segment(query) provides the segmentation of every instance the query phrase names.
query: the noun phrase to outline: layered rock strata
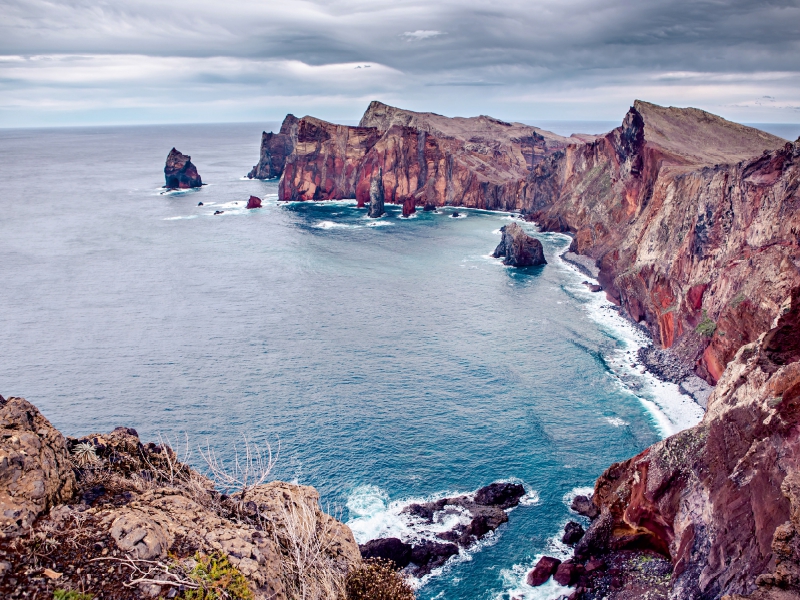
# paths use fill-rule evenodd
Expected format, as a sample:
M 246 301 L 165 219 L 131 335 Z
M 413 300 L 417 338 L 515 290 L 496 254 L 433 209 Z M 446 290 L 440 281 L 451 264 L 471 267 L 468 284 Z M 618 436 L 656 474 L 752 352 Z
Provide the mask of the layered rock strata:
M 493 258 L 503 258 L 503 264 L 515 267 L 539 266 L 547 264 L 544 256 L 543 247 L 539 240 L 530 236 L 515 222 L 501 227 L 501 241 L 492 254 Z
M 183 154 L 178 151 L 173 147 L 167 157 L 164 170 L 165 176 L 165 187 L 168 189 L 186 189 L 200 187 L 202 186 L 202 181 L 195 166 L 191 161 L 191 157 Z
M 140 598 L 175 597 L 174 592 L 200 585 L 201 579 L 193 578 L 199 560 L 214 560 L 229 566 L 223 575 L 229 583 L 238 578 L 255 598 L 292 598 L 315 593 L 340 585 L 347 571 L 361 562 L 359 550 L 348 527 L 320 511 L 318 493 L 313 488 L 280 482 L 255 486 L 228 496 L 215 491 L 213 482 L 178 461 L 174 452 L 166 445 L 142 444 L 134 430 L 124 428 L 79 439 L 65 439 L 31 404 L 20 398 L 11 398 L 0 405 L 0 503 L 3 537 L 0 541 L 0 594 L 4 598 L 52 597 L 55 589 L 82 589 L 97 599 L 131 600 Z M 315 561 L 306 563 L 302 552 L 315 551 Z

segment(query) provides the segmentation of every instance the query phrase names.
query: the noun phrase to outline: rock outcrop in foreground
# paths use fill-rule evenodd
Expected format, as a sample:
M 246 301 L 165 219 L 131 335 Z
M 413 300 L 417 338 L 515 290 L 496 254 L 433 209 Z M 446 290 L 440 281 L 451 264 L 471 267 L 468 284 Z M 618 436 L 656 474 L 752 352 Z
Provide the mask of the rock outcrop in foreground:
M 502 239 L 492 255 L 495 258 L 504 258 L 503 263 L 509 266 L 518 267 L 537 266 L 547 264 L 545 259 L 542 245 L 539 240 L 530 236 L 516 223 L 513 222 L 501 228 Z
M 2 511 L 2 537 L 0 541 L 0 595 L 4 598 L 52 598 L 54 589 L 86 590 L 96 599 L 174 598 L 179 591 L 196 589 L 198 585 L 223 586 L 236 598 L 275 599 L 304 597 L 333 598 L 341 588 L 346 572 L 361 562 L 359 550 L 348 527 L 320 511 L 318 494 L 313 488 L 279 482 L 255 486 L 228 496 L 215 491 L 213 482 L 179 461 L 167 445 L 142 444 L 134 430 L 124 428 L 79 439 L 65 439 L 30 403 L 20 398 L 0 399 L 0 507 Z
M 178 151 L 173 147 L 167 157 L 164 171 L 165 175 L 165 187 L 168 189 L 185 189 L 201 187 L 202 181 L 195 166 L 191 161 L 191 157 L 183 154 Z

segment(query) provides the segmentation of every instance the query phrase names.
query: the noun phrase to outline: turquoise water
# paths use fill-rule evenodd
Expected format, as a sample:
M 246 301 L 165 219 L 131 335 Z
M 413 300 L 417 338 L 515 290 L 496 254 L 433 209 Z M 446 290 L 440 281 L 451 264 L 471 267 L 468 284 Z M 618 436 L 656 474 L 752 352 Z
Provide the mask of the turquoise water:
M 452 209 L 401 220 L 397 207 L 375 222 L 349 202 L 277 205 L 277 183 L 241 180 L 258 156 L 259 125 L 0 131 L 0 274 L 2 278 L 0 393 L 28 397 L 67 435 L 84 434 L 123 425 L 136 428 L 145 441 L 161 435 L 177 439 L 187 432 L 193 446 L 207 441 L 225 455 L 243 433 L 282 448 L 275 476 L 318 487 L 324 505 L 351 522 L 358 537 L 407 531 L 396 515 L 411 499 L 474 490 L 495 480 L 521 480 L 529 492 L 523 505 L 510 512 L 510 521 L 473 552 L 421 583 L 420 598 L 479 598 L 547 596 L 518 585 L 537 553 L 560 550 L 551 540 L 570 517 L 564 498 L 592 482 L 611 462 L 631 456 L 661 437 L 653 414 L 610 368 L 631 346 L 609 316 L 598 319 L 598 299 L 580 283 L 586 279 L 557 258 L 570 241 L 558 234 L 539 234 L 549 265 L 529 270 L 510 270 L 489 257 L 508 215 L 460 210 L 464 218 L 451 218 Z M 163 161 L 172 145 L 191 155 L 207 186 L 194 192 L 161 194 Z M 264 209 L 243 210 L 249 193 L 265 198 Z

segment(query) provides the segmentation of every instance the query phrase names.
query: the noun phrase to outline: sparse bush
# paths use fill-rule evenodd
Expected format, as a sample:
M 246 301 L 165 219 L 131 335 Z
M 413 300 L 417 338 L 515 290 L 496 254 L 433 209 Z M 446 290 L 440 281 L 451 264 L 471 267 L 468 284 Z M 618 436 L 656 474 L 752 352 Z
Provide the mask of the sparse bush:
M 415 595 L 412 589 L 395 568 L 391 561 L 379 559 L 368 559 L 349 573 L 346 582 L 346 600 L 414 600 Z
M 717 326 L 715 322 L 709 318 L 705 310 L 703 310 L 703 317 L 701 321 L 697 326 L 695 330 L 698 333 L 707 337 L 712 337 L 715 331 Z
M 182 596 L 187 600 L 253 600 L 253 595 L 248 586 L 247 581 L 240 571 L 226 557 L 217 554 L 205 555 L 196 554 L 194 559 L 198 562 L 188 575 L 190 579 L 196 582 L 200 587 L 195 590 L 186 590 Z
M 82 593 L 72 590 L 56 589 L 53 595 L 53 600 L 92 600 L 93 596 L 89 594 Z

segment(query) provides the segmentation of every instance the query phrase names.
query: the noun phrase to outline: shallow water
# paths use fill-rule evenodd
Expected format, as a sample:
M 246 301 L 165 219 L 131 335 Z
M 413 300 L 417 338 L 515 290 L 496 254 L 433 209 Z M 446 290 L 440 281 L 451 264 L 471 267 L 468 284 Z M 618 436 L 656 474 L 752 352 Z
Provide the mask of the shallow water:
M 276 476 L 318 487 L 324 505 L 350 521 L 360 542 L 373 535 L 412 534 L 396 513 L 412 499 L 469 492 L 496 480 L 522 481 L 529 492 L 523 505 L 511 511 L 509 521 L 471 553 L 421 583 L 420 598 L 544 598 L 558 590 L 532 590 L 519 583 L 538 554 L 562 551 L 552 540 L 570 517 L 566 504 L 576 488 L 589 486 L 610 462 L 632 456 L 664 435 L 699 419 L 698 407 L 657 389 L 629 363 L 639 335 L 581 283 L 585 278 L 557 258 L 570 241 L 559 234 L 539 234 L 549 265 L 516 271 L 489 257 L 509 216 L 497 213 L 458 210 L 466 218 L 452 219 L 450 209 L 403 219 L 392 205 L 387 216 L 372 222 L 352 202 L 276 204 L 277 183 L 241 179 L 257 158 L 261 129 L 255 125 L 225 125 L 0 131 L 0 270 L 3 285 L 0 393 L 28 397 L 65 434 L 79 435 L 123 425 L 136 428 L 145 441 L 163 435 L 176 440 L 187 431 L 193 447 L 206 441 L 226 456 L 243 433 L 281 447 Z M 191 156 L 208 185 L 197 191 L 162 194 L 163 162 L 172 145 Z M 249 193 L 265 198 L 264 209 L 244 210 Z M 672 411 L 670 420 L 645 396 Z

